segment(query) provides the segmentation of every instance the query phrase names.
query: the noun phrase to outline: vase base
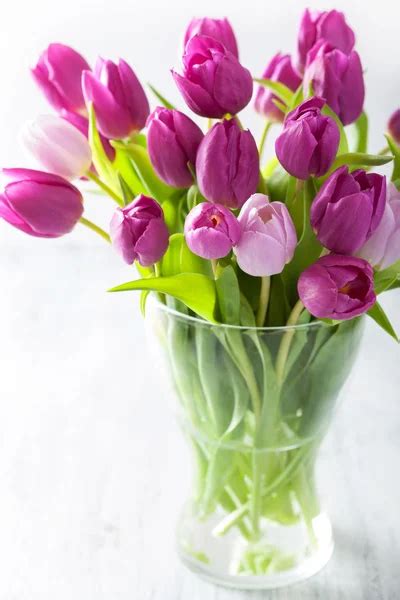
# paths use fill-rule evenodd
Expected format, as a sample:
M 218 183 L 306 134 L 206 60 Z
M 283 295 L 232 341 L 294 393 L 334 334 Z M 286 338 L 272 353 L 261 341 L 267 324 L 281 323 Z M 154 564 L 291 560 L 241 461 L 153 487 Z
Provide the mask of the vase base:
M 274 524 L 267 528 L 262 540 L 257 542 L 249 542 L 235 536 L 233 531 L 224 539 L 211 536 L 206 541 L 204 534 L 207 529 L 209 534 L 213 519 L 195 527 L 192 520 L 189 536 L 187 520 L 182 519 L 178 531 L 178 554 L 183 564 L 194 573 L 206 580 L 217 585 L 235 589 L 252 590 L 266 590 L 289 586 L 307 579 L 319 572 L 328 562 L 332 555 L 334 547 L 330 521 L 326 514 L 322 513 L 312 520 L 315 537 L 313 546 L 304 546 L 300 552 L 299 548 L 291 555 L 287 552 L 289 548 L 288 542 L 294 544 L 299 533 L 295 528 L 285 528 L 285 532 Z M 248 572 L 250 567 L 255 572 Z

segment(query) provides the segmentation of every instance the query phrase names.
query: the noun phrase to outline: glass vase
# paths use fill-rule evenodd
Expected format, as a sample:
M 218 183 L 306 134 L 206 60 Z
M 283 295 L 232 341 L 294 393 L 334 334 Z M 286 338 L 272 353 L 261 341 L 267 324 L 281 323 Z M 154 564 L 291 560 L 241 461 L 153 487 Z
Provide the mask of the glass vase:
M 179 421 L 193 456 L 192 493 L 183 508 L 177 529 L 177 549 L 182 562 L 193 571 L 217 584 L 244 589 L 272 589 L 302 580 L 318 572 L 328 561 L 334 549 L 330 520 L 322 507 L 315 479 L 315 466 L 321 442 L 331 421 L 339 392 L 351 370 L 360 342 L 364 320 L 360 318 L 334 325 L 317 322 L 282 328 L 252 328 L 211 324 L 156 301 L 147 303 L 146 319 L 163 357 L 168 375 L 176 392 Z

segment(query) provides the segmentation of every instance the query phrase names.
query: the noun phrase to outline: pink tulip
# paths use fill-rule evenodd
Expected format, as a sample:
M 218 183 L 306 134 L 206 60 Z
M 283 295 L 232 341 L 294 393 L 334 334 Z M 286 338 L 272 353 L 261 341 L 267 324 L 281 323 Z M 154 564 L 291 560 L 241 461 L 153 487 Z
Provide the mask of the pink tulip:
M 78 129 L 61 117 L 50 115 L 41 115 L 35 121 L 27 122 L 22 132 L 22 140 L 25 146 L 46 171 L 59 175 L 67 179 L 73 179 L 81 177 L 90 169 L 92 159 L 91 152 L 87 139 Z
M 286 265 L 293 257 L 297 242 L 296 230 L 290 215 L 285 205 L 280 202 L 270 202 L 267 196 L 258 193 L 251 196 L 243 206 L 238 217 L 242 232 L 239 242 L 234 248 L 239 267 L 245 272 L 251 275 L 263 277 L 281 273 Z

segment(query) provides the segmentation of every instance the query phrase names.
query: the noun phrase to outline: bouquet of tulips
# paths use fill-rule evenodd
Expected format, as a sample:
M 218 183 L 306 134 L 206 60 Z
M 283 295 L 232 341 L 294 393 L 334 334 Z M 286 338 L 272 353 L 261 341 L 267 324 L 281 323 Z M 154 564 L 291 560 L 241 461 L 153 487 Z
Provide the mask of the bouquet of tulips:
M 44 51 L 31 74 L 57 114 L 40 117 L 23 129 L 23 141 L 44 170 L 4 169 L 10 180 L 0 197 L 0 217 L 31 236 L 53 238 L 68 234 L 79 222 L 109 241 L 128 265 L 136 264 L 138 276 L 111 291 L 142 290 L 142 310 L 151 291 L 158 303 L 211 328 L 193 334 L 186 325 L 170 327 L 166 334 L 173 375 L 190 423 L 218 443 L 234 440 L 258 449 L 276 444 L 289 430 L 293 440 L 309 434 L 315 414 L 316 396 L 330 378 L 344 379 L 342 360 L 358 332 L 359 315 L 366 313 L 397 340 L 392 324 L 377 300 L 377 295 L 400 284 L 400 109 L 389 120 L 384 150 L 368 154 L 368 120 L 364 110 L 363 71 L 353 32 L 342 13 L 335 11 L 313 13 L 306 10 L 301 20 L 296 57 L 278 53 L 270 61 L 261 78 L 256 78 L 241 64 L 235 35 L 227 19 L 193 19 L 185 33 L 182 66 L 171 75 L 191 115 L 177 109 L 151 86 L 159 104 L 151 113 L 146 93 L 131 67 L 124 61 L 98 60 L 94 69 L 73 48 L 53 43 Z M 311 529 L 313 516 L 306 505 L 313 492 L 305 482 L 304 450 L 290 449 L 266 467 L 262 460 L 242 453 L 240 461 L 220 446 L 211 450 L 194 438 L 193 443 L 203 460 L 197 497 L 203 518 L 220 505 L 229 516 L 216 528 L 221 535 L 236 524 L 246 539 L 258 539 L 262 517 L 285 522 L 296 517 L 288 499 L 294 492 Z M 92 180 L 115 204 L 108 232 L 88 219 L 80 187 L 84 179 Z M 238 115 L 251 101 L 256 83 L 254 107 L 265 124 L 259 145 Z M 238 572 L 268 571 L 272 554 L 258 548 L 257 569 L 248 555 L 237 567 Z M 324 321 L 323 333 L 294 339 L 294 327 Z M 274 156 L 264 158 L 266 137 L 272 127 L 279 127 Z M 279 344 L 262 339 L 264 329 L 288 326 Z M 293 382 L 299 383 L 299 374 L 307 392 L 295 403 Z M 390 182 L 375 169 L 391 161 L 393 168 Z M 218 369 L 226 369 L 223 393 L 218 378 Z M 249 328 L 245 339 L 235 327 Z M 293 465 L 304 467 L 301 480 Z M 297 425 L 289 416 L 301 415 Z M 232 326 L 222 334 L 219 325 Z M 274 488 L 273 502 L 266 491 Z

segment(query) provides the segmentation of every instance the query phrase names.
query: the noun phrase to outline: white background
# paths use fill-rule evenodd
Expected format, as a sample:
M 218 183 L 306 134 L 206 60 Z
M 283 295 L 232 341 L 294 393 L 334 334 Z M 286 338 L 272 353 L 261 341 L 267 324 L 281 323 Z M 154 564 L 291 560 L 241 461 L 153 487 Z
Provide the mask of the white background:
M 54 242 L 29 238 L 0 222 L 0 600 L 129 600 L 201 600 L 251 597 L 217 590 L 186 575 L 173 559 L 172 524 L 183 495 L 184 462 L 178 435 L 164 402 L 163 388 L 145 353 L 143 325 L 133 296 L 108 296 L 103 290 L 131 277 L 131 271 L 90 233 L 77 230 L 71 236 Z M 22 121 L 49 110 L 27 71 L 43 48 L 51 41 L 61 41 L 77 48 L 93 63 L 96 55 L 129 60 L 143 81 L 153 82 L 173 103 L 180 103 L 168 70 L 178 63 L 179 45 L 186 22 L 194 15 L 229 16 L 239 39 L 242 62 L 258 75 L 275 51 L 294 51 L 297 22 L 306 3 L 290 0 L 233 2 L 204 0 L 197 5 L 177 0 L 158 2 L 69 0 L 65 2 L 40 0 L 25 2 L 3 2 L 0 23 L 0 166 L 30 165 L 15 140 Z M 399 386 L 399 348 L 382 333 L 369 325 L 362 354 L 326 453 L 328 466 L 325 477 L 330 510 L 339 527 L 338 550 L 328 570 L 308 586 L 272 598 L 343 598 L 351 600 L 395 599 L 398 587 L 400 491 L 396 479 L 400 449 Z M 345 11 L 357 34 L 357 46 L 366 69 L 367 109 L 371 119 L 372 150 L 383 147 L 382 133 L 391 111 L 400 106 L 400 67 L 399 50 L 400 4 L 396 1 L 340 0 L 334 6 Z M 106 225 L 109 218 L 105 200 L 96 196 L 88 201 L 88 211 Z M 400 331 L 399 295 L 393 292 L 383 301 Z M 262 122 L 247 110 L 245 120 L 258 134 Z M 330 7 L 327 3 L 309 2 L 312 7 Z

